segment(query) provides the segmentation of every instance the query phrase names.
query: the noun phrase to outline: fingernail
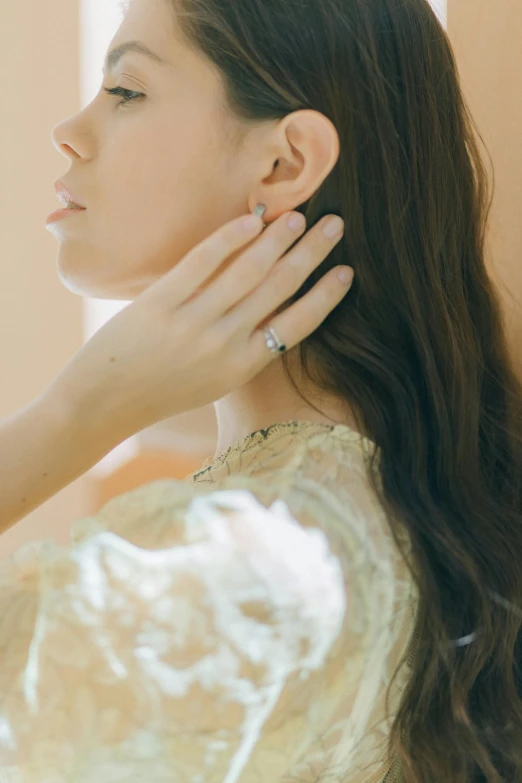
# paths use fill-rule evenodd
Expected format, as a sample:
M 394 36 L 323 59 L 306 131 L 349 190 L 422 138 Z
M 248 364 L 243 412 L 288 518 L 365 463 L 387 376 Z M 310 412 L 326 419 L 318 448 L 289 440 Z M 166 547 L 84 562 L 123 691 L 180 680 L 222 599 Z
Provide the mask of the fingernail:
M 302 231 L 306 226 L 306 217 L 299 213 L 296 213 L 291 216 L 288 221 L 288 225 L 291 230 L 298 232 Z
M 322 228 L 326 237 L 330 238 L 334 238 L 344 231 L 344 221 L 339 217 L 331 217 Z
M 350 284 L 354 277 L 354 272 L 353 268 L 347 267 L 341 267 L 338 272 L 338 277 L 341 282 L 345 284 Z

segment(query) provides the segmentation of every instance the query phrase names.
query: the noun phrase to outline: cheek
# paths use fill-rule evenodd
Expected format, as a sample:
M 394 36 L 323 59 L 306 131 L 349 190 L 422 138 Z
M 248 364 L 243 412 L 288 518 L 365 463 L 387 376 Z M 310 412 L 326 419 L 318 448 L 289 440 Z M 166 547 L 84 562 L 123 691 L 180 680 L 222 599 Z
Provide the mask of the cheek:
M 201 240 L 194 229 L 190 216 L 194 219 L 194 214 L 183 201 L 179 204 L 172 198 L 168 203 L 154 200 L 139 199 L 132 203 L 120 204 L 112 213 L 104 215 L 99 229 L 93 232 L 93 239 L 98 250 L 93 255 L 93 270 L 97 269 L 101 276 L 142 285 L 142 290 L 173 269 Z
M 142 290 L 172 269 L 203 240 L 245 211 L 242 194 L 230 179 L 230 169 L 207 143 L 186 149 L 182 145 L 161 139 L 151 148 L 149 131 L 146 143 L 123 143 L 118 153 L 114 148 L 100 168 L 103 172 L 103 189 L 89 216 L 82 249 L 66 255 L 63 260 L 69 269 L 63 273 L 72 276 L 76 273 L 90 289 L 89 295 L 105 298 L 129 298 L 125 292 L 119 297 L 119 292 Z M 95 294 L 98 285 L 113 294 Z

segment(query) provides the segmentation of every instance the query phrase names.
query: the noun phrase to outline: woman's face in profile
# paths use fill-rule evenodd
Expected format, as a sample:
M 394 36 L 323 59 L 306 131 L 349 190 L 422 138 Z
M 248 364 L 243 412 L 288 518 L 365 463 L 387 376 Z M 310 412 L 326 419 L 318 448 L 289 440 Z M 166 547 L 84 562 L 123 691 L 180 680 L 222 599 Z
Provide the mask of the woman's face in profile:
M 208 61 L 188 47 L 180 38 L 168 0 L 133 0 L 109 48 L 110 52 L 131 41 L 141 42 L 155 54 L 154 58 L 129 49 L 121 56 L 108 56 L 101 88 L 92 102 L 76 115 L 60 123 L 53 131 L 53 143 L 70 161 L 69 169 L 60 178 L 86 210 L 48 226 L 60 243 L 58 263 L 60 278 L 72 292 L 96 298 L 131 300 L 177 264 L 196 245 L 228 221 L 249 211 L 249 187 L 252 171 L 247 144 L 239 152 L 226 143 L 233 119 L 224 113 L 224 93 L 218 73 Z M 108 94 L 103 88 L 128 90 L 133 100 Z

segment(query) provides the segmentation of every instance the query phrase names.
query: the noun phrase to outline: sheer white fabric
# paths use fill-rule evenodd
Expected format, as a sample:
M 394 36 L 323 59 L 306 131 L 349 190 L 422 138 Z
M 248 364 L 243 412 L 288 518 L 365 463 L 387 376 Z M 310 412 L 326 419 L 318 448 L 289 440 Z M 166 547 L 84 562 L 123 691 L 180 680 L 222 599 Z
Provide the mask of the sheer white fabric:
M 0 566 L 0 783 L 252 783 L 334 783 L 372 783 L 384 780 L 394 761 L 385 757 L 389 730 L 384 701 L 389 681 L 410 642 L 416 595 L 382 510 L 368 484 L 363 456 L 370 443 L 346 427 L 291 421 L 247 437 L 184 481 L 161 480 L 110 501 L 96 517 L 79 520 L 72 528 L 73 545 L 67 549 L 50 542 L 26 546 Z M 404 665 L 392 691 L 390 721 L 409 672 Z

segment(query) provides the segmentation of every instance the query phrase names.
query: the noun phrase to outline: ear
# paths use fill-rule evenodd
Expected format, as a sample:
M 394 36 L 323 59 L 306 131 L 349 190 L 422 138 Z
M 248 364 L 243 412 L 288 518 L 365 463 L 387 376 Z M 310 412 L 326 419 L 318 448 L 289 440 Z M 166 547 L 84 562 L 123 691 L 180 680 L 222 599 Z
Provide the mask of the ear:
M 286 116 L 271 132 L 266 144 L 269 158 L 270 173 L 263 178 L 252 197 L 251 212 L 260 203 L 268 205 L 263 220 L 267 223 L 272 222 L 285 212 L 295 209 L 310 199 L 330 174 L 339 160 L 340 152 L 340 142 L 337 130 L 331 121 L 322 113 L 312 110 L 301 110 Z M 266 165 L 266 157 L 262 164 Z

